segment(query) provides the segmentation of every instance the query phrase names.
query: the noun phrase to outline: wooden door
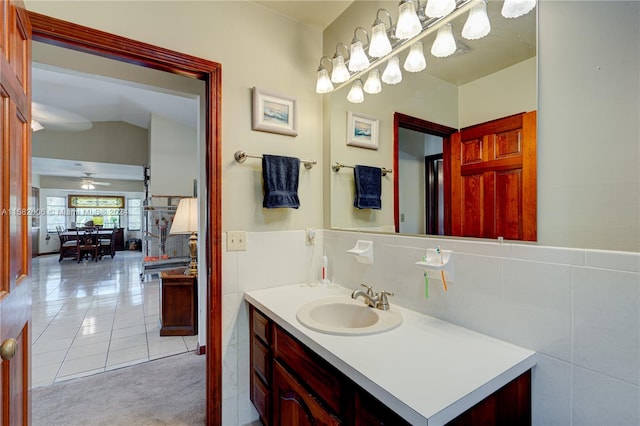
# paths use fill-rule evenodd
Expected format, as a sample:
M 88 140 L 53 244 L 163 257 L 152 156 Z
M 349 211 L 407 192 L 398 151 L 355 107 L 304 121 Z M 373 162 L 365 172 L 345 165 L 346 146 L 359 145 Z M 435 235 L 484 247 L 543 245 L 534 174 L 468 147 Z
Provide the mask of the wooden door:
M 1 33 L 0 42 L 0 93 L 2 97 L 0 120 L 2 151 L 0 163 L 0 339 L 2 345 L 0 371 L 0 391 L 2 398 L 1 425 L 30 424 L 30 355 L 31 263 L 29 201 L 31 193 L 31 131 L 30 127 L 31 105 L 31 43 L 31 28 L 21 0 L 15 1 L 2 0 L 0 10 Z
M 326 410 L 320 404 L 313 395 L 308 392 L 298 381 L 277 362 L 274 362 L 274 376 L 273 380 L 274 384 L 274 425 L 279 426 L 336 426 L 341 424 L 339 420 Z
M 537 213 L 536 166 L 536 111 L 504 118 L 466 128 L 451 136 L 451 234 L 457 236 L 492 238 L 502 237 L 506 239 L 515 240 L 535 241 L 537 237 L 536 217 Z

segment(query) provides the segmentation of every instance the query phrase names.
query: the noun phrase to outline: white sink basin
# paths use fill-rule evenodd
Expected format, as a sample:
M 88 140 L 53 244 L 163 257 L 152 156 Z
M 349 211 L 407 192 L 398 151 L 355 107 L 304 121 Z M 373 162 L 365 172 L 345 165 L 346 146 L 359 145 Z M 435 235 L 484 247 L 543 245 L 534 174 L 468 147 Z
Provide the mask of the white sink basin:
M 354 300 L 347 296 L 342 297 L 322 299 L 303 305 L 297 312 L 297 320 L 306 327 L 319 332 L 338 335 L 365 335 L 379 333 L 390 330 L 400 325 L 402 321 L 402 315 L 392 307 L 386 311 L 369 307 L 361 300 Z

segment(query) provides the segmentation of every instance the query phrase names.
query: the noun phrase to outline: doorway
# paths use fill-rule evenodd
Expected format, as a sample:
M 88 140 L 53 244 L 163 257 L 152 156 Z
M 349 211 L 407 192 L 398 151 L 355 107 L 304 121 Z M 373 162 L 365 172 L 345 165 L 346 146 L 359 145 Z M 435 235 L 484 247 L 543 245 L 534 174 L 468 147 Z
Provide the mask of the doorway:
M 394 115 L 394 170 L 398 171 L 394 175 L 394 210 L 395 232 L 413 234 L 446 235 L 450 226 L 448 213 L 450 204 L 449 189 L 450 164 L 446 159 L 450 157 L 450 137 L 458 130 L 397 112 Z
M 204 248 L 206 278 L 202 280 L 206 288 L 206 365 L 207 389 L 206 394 L 207 410 L 206 414 L 207 424 L 220 424 L 222 395 L 221 376 L 222 349 L 221 340 L 221 216 L 221 178 L 220 161 L 221 149 L 220 142 L 221 68 L 220 64 L 161 48 L 32 12 L 28 12 L 32 27 L 33 39 L 45 43 L 52 44 L 154 69 L 162 70 L 205 81 L 206 86 L 205 101 L 205 162 L 204 203 L 206 210 L 203 221 L 205 231 L 201 236 Z

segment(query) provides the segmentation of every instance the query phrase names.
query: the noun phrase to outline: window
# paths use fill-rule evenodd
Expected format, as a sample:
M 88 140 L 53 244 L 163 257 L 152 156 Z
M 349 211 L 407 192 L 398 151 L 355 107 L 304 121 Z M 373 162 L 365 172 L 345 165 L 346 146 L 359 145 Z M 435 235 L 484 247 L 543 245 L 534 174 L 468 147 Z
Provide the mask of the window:
M 66 213 L 65 209 L 66 203 L 66 198 L 62 197 L 48 196 L 46 199 L 46 201 L 47 232 L 57 232 L 57 226 L 66 231 Z
M 90 209 L 78 208 L 75 210 L 76 224 L 78 226 L 83 226 L 88 222 L 92 222 L 94 226 L 101 226 L 106 229 L 116 228 L 120 228 L 120 217 L 122 213 L 123 209 Z
M 141 231 L 142 207 L 142 199 L 127 199 L 127 210 L 128 230 L 133 231 Z

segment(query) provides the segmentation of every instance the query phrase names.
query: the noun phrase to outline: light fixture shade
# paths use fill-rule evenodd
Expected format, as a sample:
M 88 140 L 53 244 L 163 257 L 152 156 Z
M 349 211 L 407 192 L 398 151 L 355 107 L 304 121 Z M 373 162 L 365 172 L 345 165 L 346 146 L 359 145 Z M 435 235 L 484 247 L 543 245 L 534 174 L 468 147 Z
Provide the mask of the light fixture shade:
M 489 19 L 487 15 L 486 6 L 486 2 L 483 1 L 472 8 L 461 33 L 464 38 L 470 40 L 474 40 L 482 38 L 489 34 L 491 28 Z
M 95 189 L 95 186 L 93 184 L 87 183 L 83 183 L 81 186 L 81 188 L 87 190 L 91 189 Z
M 440 57 L 446 57 L 452 55 L 456 50 L 456 43 L 453 34 L 451 24 L 447 23 L 438 30 L 436 38 L 432 46 L 431 52 L 433 56 Z
M 399 5 L 399 15 L 395 33 L 396 38 L 402 40 L 409 39 L 420 33 L 422 30 L 422 26 L 416 12 L 414 4 L 412 0 L 406 0 Z
M 170 230 L 170 234 L 190 234 L 198 231 L 198 211 L 197 198 L 182 198 L 179 202 Z
M 363 85 L 362 80 L 358 79 L 353 82 L 353 84 L 348 94 L 347 99 L 349 102 L 356 103 L 363 103 L 364 99 Z
M 348 80 L 350 76 L 349 72 L 344 62 L 344 59 L 342 55 L 336 55 L 332 60 L 332 64 L 333 64 L 331 76 L 331 81 L 335 83 L 341 83 Z
M 404 63 L 404 70 L 411 72 L 418 72 L 424 70 L 426 67 L 426 60 L 424 56 L 423 50 L 423 46 L 421 42 L 416 42 L 410 47 L 410 51 Z
M 432 18 L 438 18 L 443 17 L 451 13 L 455 9 L 456 5 L 455 0 L 427 0 L 425 11 L 426 16 Z
M 402 75 L 399 64 L 399 60 L 397 56 L 394 56 L 389 59 L 386 67 L 381 78 L 384 83 L 391 85 L 400 83 L 402 80 Z
M 381 92 L 382 88 L 378 69 L 372 69 L 369 73 L 364 85 L 364 92 L 371 94 L 376 94 Z
M 370 64 L 369 60 L 366 55 L 361 41 L 357 40 L 351 44 L 350 57 L 348 68 L 350 72 L 357 72 L 366 69 Z
M 318 70 L 317 74 L 316 93 L 321 94 L 332 92 L 335 89 L 329 77 L 328 71 L 324 67 L 323 69 Z
M 525 14 L 531 11 L 536 5 L 536 0 L 505 0 L 501 12 L 502 16 L 509 18 L 516 18 Z
M 387 35 L 386 28 L 384 23 L 380 23 L 373 26 L 371 31 L 372 35 L 371 42 L 369 46 L 369 56 L 376 58 L 384 56 L 391 52 L 392 49 L 391 44 Z

